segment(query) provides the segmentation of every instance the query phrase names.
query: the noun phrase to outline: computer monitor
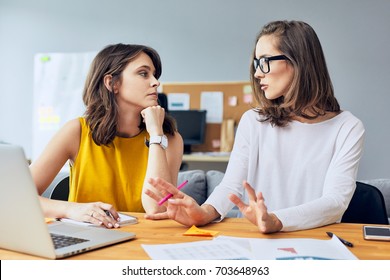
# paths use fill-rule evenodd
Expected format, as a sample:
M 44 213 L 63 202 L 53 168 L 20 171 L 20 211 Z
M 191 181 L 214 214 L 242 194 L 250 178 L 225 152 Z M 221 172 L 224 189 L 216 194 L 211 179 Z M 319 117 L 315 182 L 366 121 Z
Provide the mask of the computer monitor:
M 184 142 L 184 153 L 187 154 L 191 153 L 191 146 L 196 145 L 203 144 L 205 139 L 206 123 L 206 110 L 172 110 L 168 113 L 176 120 L 177 124 L 178 130 L 182 137 Z

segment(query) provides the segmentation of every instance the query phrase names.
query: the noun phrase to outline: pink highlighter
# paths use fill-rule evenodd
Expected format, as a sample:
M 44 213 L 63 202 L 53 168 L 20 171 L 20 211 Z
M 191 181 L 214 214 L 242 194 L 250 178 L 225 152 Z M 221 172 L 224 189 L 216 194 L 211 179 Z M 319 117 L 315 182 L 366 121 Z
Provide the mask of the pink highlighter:
M 168 194 L 167 196 L 162 199 L 158 202 L 158 206 L 159 204 L 160 206 L 170 198 L 174 195 L 172 194 Z M 179 190 L 182 189 L 188 182 L 188 180 L 186 180 L 176 188 Z

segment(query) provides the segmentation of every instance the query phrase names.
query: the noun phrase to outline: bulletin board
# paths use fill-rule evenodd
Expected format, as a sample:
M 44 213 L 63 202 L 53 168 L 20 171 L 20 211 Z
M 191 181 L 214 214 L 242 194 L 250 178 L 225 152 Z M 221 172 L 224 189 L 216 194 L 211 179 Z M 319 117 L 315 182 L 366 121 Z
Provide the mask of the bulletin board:
M 223 120 L 233 119 L 236 127 L 242 115 L 246 111 L 254 107 L 255 100 L 252 97 L 252 89 L 249 81 L 238 81 L 236 82 L 208 82 L 174 83 L 162 83 L 161 87 L 161 91 L 169 96 L 170 93 L 186 93 L 190 95 L 190 109 L 201 109 L 201 92 L 223 92 Z M 194 145 L 191 149 L 195 152 L 207 152 L 220 151 L 220 147 L 217 143 L 221 140 L 221 123 L 208 123 L 206 126 L 205 143 L 201 145 Z

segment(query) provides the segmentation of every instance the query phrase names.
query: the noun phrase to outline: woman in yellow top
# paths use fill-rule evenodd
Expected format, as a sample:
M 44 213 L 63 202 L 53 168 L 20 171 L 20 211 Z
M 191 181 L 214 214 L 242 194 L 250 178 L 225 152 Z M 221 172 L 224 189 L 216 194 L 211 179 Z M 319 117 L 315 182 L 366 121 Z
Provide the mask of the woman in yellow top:
M 117 44 L 105 47 L 93 60 L 83 91 L 83 98 L 86 108 L 84 116 L 70 121 L 53 137 L 39 158 L 33 162 L 30 168 L 39 193 L 42 194 L 63 166 L 68 160 L 70 167 L 70 188 L 69 201 L 59 201 L 40 197 L 41 204 L 46 217 L 65 218 L 105 225 L 107 228 L 118 227 L 118 211 L 127 211 L 153 213 L 165 211 L 165 206 L 160 206 L 152 199 L 144 194 L 147 189 L 158 193 L 146 180 L 151 177 L 160 177 L 176 185 L 183 152 L 183 141 L 175 126 L 174 122 L 158 104 L 158 95 L 157 90 L 162 69 L 159 54 L 148 46 Z M 112 215 L 106 214 L 107 209 Z M 161 197 L 166 194 L 156 194 Z

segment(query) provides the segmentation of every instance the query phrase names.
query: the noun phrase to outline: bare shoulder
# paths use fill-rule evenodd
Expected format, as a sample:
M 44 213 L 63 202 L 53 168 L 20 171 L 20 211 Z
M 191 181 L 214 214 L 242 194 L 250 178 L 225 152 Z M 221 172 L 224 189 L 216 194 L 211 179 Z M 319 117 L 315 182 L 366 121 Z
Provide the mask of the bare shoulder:
M 80 118 L 76 118 L 67 122 L 63 127 L 63 129 L 67 130 L 67 131 L 75 133 L 76 132 L 80 132 L 81 129 Z
M 43 192 L 59 171 L 63 167 L 67 160 L 74 160 L 78 152 L 80 140 L 80 131 L 81 127 L 79 119 L 73 119 L 75 120 L 68 121 L 54 136 L 49 142 L 39 157 L 34 161 L 30 167 L 35 183 L 39 189 L 39 193 Z

